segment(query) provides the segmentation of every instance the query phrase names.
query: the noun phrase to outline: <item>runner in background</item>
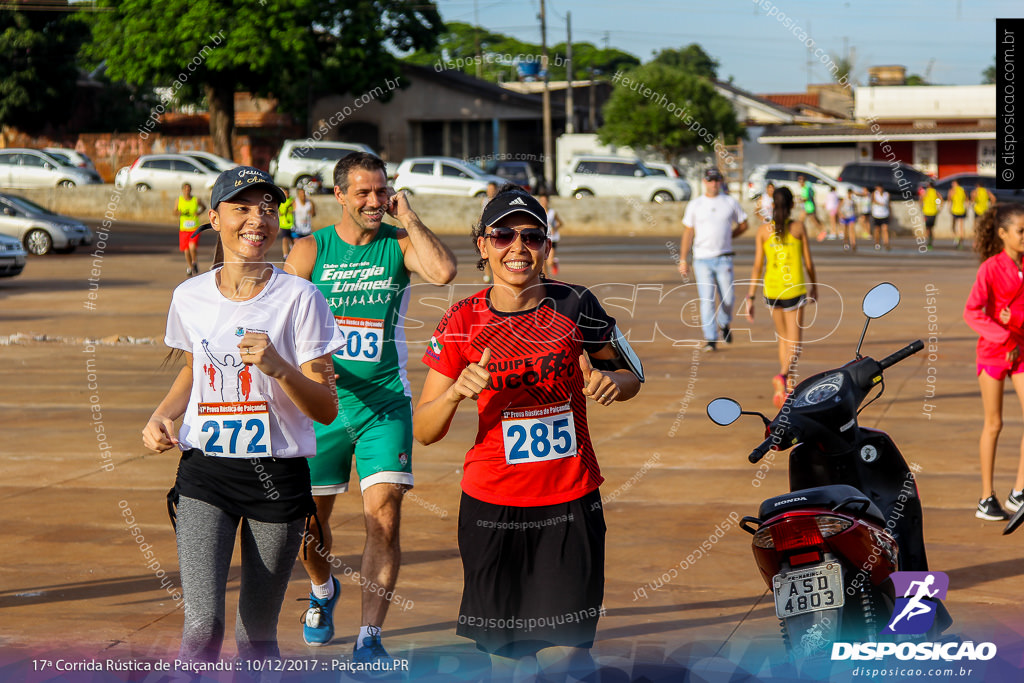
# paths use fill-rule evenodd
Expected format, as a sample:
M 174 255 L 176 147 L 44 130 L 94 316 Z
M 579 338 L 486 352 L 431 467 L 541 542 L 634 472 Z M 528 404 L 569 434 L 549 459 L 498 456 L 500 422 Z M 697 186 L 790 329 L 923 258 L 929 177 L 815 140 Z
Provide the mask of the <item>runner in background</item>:
M 487 183 L 486 191 L 486 195 L 482 200 L 482 207 L 486 206 L 489 201 L 498 193 L 498 183 L 491 181 Z M 483 267 L 483 272 L 482 281 L 485 283 L 490 283 L 491 281 L 490 265 L 485 263 Z
M 953 231 L 955 239 L 955 248 L 959 250 L 963 242 L 965 231 L 965 220 L 967 209 L 967 193 L 957 180 L 953 180 L 947 198 L 953 223 Z
M 307 198 L 305 189 L 297 187 L 294 205 L 294 225 L 292 230 L 294 238 L 297 240 L 312 233 L 312 218 L 316 216 L 316 207 L 312 200 Z
M 844 250 L 856 251 L 856 223 L 858 219 L 856 198 L 851 187 L 847 192 L 847 196 L 841 200 L 839 212 L 840 220 L 843 230 Z
M 921 197 L 921 210 L 925 220 L 926 238 L 927 236 L 926 247 L 930 251 L 933 247 L 934 231 L 934 227 L 939 210 L 943 201 L 941 196 L 936 189 L 933 181 L 929 181 L 926 189 L 924 193 Z
M 538 201 L 546 213 L 551 247 L 545 265 L 545 275 L 557 276 L 559 271 L 559 262 L 556 253 L 556 249 L 560 240 L 560 235 L 559 230 L 563 224 L 560 218 L 554 209 L 549 207 L 549 197 L 546 192 L 537 196 Z
M 185 182 L 182 186 L 182 192 L 175 203 L 173 214 L 179 218 L 179 250 L 184 254 L 187 266 L 186 275 L 190 277 L 199 274 L 198 248 L 199 234 L 193 234 L 197 227 L 197 216 L 207 208 L 199 198 L 192 195 L 192 186 Z
M 288 188 L 281 188 L 286 200 L 279 207 L 279 216 L 280 232 L 282 239 L 283 258 L 286 260 L 294 241 L 292 230 L 294 226 L 294 198 L 290 196 Z

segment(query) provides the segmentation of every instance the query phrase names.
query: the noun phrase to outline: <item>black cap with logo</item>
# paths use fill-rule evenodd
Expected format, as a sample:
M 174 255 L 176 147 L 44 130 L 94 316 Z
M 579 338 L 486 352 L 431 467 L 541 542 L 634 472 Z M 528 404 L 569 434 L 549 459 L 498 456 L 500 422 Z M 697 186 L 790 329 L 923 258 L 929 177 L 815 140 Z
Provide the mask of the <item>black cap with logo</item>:
M 518 212 L 526 213 L 535 219 L 547 232 L 547 212 L 533 196 L 524 191 L 511 191 L 500 193 L 490 200 L 483 210 L 481 221 L 484 226 L 492 226 L 505 217 Z

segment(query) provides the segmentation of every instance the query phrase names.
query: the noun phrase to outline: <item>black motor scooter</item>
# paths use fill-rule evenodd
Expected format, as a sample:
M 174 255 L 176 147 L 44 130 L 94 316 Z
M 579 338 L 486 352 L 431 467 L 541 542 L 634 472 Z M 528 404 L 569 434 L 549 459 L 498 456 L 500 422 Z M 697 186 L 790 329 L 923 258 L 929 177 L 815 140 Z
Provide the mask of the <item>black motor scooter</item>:
M 899 304 L 899 290 L 888 282 L 874 287 L 863 299 L 863 312 L 867 318 L 853 362 L 815 375 L 799 383 L 772 421 L 759 412 L 743 411 L 738 402 L 722 397 L 708 403 L 708 416 L 719 425 L 730 425 L 742 414 L 759 415 L 766 426 L 767 438 L 750 453 L 749 461 L 756 464 L 769 452 L 792 448 L 789 459 L 790 492 L 762 502 L 757 517 L 745 517 L 739 526 L 753 536 L 753 551 L 764 580 L 774 593 L 776 611 L 788 651 L 793 657 L 820 654 L 836 640 L 872 642 L 887 624 L 895 601 L 890 574 L 895 571 L 926 571 L 928 567 L 922 532 L 922 511 L 914 475 L 893 440 L 883 432 L 858 425 L 860 406 L 876 387 L 884 391 L 884 370 L 924 348 L 919 339 L 879 361 L 859 355 L 870 320 L 887 314 Z M 939 634 L 952 622 L 940 601 L 931 635 Z

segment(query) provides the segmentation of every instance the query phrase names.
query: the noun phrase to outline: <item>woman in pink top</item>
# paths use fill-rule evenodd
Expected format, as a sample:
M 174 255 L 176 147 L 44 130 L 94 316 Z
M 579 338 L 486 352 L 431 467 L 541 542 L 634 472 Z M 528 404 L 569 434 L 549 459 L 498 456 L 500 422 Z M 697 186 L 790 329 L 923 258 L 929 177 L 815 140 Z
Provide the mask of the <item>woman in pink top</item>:
M 993 207 L 979 219 L 974 246 L 982 261 L 964 311 L 965 320 L 980 336 L 977 346 L 977 370 L 984 411 L 984 425 L 979 443 L 982 480 L 982 496 L 976 514 L 978 518 L 994 521 L 1003 520 L 1008 517 L 995 496 L 993 485 L 993 473 L 996 447 L 1002 424 L 1002 404 L 1005 379 L 1009 376 L 1019 399 L 1024 404 L 1024 278 L 1021 261 L 1024 254 L 1024 205 L 1015 203 Z M 1015 484 L 1005 503 L 1006 508 L 1016 512 L 1024 502 L 1024 441 L 1022 441 L 1020 462 Z

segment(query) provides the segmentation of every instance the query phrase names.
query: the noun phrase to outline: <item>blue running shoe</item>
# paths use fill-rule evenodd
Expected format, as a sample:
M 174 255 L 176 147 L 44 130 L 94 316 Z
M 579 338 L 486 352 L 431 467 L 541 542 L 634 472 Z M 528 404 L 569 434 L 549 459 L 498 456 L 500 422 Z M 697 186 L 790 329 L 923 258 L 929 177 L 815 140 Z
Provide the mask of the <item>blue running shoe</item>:
M 363 639 L 362 647 L 355 647 L 353 653 L 352 662 L 369 663 L 380 661 L 382 662 L 386 661 L 390 666 L 392 659 L 383 647 L 381 641 L 379 628 L 370 626 L 369 629 L 371 634 Z
M 309 598 L 309 607 L 302 617 L 303 627 L 303 639 L 308 646 L 318 647 L 328 644 L 334 636 L 333 611 L 340 596 L 341 589 L 340 584 L 336 578 L 332 577 L 334 589 L 334 596 L 328 600 L 317 599 L 311 592 Z

